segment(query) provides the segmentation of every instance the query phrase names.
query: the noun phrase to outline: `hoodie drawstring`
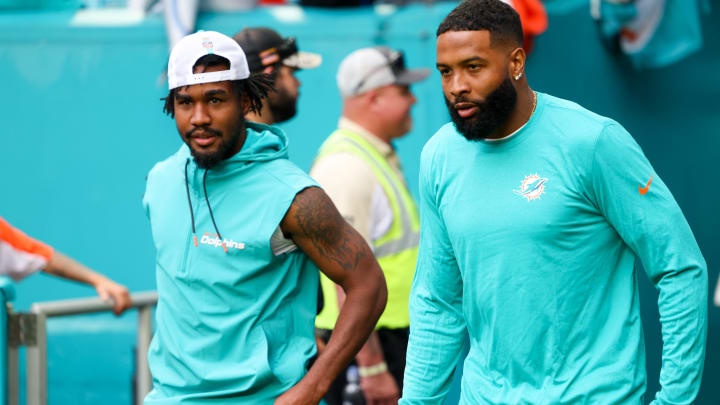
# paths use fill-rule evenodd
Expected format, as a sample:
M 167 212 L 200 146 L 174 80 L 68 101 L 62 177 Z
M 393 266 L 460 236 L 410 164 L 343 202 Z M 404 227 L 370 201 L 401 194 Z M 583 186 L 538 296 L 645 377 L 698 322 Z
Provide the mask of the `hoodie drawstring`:
M 228 253 L 228 250 L 226 246 L 214 219 L 213 213 L 209 201 L 207 194 L 206 185 L 206 180 L 208 171 L 206 168 L 203 178 L 203 188 L 204 194 L 212 222 L 218 236 L 218 237 L 222 242 L 222 246 L 225 252 Z
M 185 183 L 188 203 L 190 211 L 193 236 L 194 244 L 197 248 L 198 244 L 196 234 L 196 230 L 194 220 L 194 215 L 191 200 L 189 189 L 188 170 L 187 171 L 190 161 L 189 157 L 186 161 L 185 170 Z M 203 176 L 203 190 L 206 201 L 210 215 L 213 225 L 218 237 L 221 241 L 222 246 L 225 253 L 228 253 L 228 250 L 226 246 L 214 219 L 214 217 L 209 201 L 207 194 L 206 185 L 206 181 L 208 170 L 206 169 Z
M 184 172 L 185 176 L 185 183 L 188 203 L 190 211 L 192 228 L 194 244 L 197 248 L 198 244 L 196 235 L 196 231 L 194 221 L 194 215 L 191 200 L 189 189 L 188 174 L 187 169 L 191 159 L 187 158 Z

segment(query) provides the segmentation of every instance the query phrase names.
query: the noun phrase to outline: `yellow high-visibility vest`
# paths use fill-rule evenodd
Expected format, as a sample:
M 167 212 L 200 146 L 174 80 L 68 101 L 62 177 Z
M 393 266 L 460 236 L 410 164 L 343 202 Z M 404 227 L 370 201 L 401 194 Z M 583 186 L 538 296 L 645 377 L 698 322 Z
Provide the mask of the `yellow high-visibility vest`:
M 316 160 L 332 153 L 347 152 L 362 158 L 372 169 L 388 199 L 393 215 L 393 221 L 387 233 L 373 243 L 374 253 L 384 273 L 388 290 L 388 299 L 386 307 L 375 328 L 405 328 L 409 326 L 409 318 L 408 307 L 410 290 L 417 260 L 420 224 L 417 208 L 405 184 L 382 155 L 369 142 L 358 135 L 346 130 L 338 129 L 322 144 Z M 335 284 L 322 273 L 321 280 L 324 302 L 323 310 L 316 319 L 316 327 L 323 329 L 333 329 L 339 313 Z

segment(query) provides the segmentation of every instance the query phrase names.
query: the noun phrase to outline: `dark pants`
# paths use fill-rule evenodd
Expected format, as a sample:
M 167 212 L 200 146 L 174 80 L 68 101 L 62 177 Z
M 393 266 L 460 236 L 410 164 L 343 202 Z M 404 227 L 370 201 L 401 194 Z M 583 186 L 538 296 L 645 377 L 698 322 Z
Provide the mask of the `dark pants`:
M 378 329 L 377 333 L 385 360 L 388 366 L 388 370 L 394 378 L 399 388 L 402 393 L 404 371 L 406 360 L 406 352 L 408 343 L 409 331 L 408 327 L 400 329 Z M 347 382 L 345 368 L 333 382 L 324 398 L 328 405 L 342 405 L 342 394 Z M 326 343 L 328 342 L 331 332 L 332 331 L 317 329 L 318 337 Z M 351 364 L 356 364 L 354 360 Z

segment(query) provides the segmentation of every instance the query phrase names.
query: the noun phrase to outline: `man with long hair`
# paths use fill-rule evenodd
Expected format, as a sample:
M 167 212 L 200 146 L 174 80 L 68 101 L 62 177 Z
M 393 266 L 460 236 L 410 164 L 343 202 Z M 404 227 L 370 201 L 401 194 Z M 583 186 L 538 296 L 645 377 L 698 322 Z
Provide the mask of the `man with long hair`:
M 287 139 L 281 129 L 244 120 L 245 113 L 261 109 L 261 101 L 271 89 L 266 75 L 251 75 L 242 48 L 232 39 L 216 32 L 199 32 L 183 38 L 171 51 L 168 72 L 170 90 L 164 110 L 173 117 L 184 145 L 169 158 L 157 164 L 148 175 L 144 202 L 157 252 L 157 327 L 148 356 L 155 386 L 145 399 L 145 405 L 185 403 L 317 404 L 336 375 L 350 361 L 370 333 L 384 307 L 387 293 L 381 270 L 364 240 L 345 222 L 325 194 L 308 175 L 287 160 Z M 342 312 L 332 339 L 310 368 L 310 361 L 315 356 L 314 323 L 317 301 L 318 269 L 343 287 L 353 305 Z

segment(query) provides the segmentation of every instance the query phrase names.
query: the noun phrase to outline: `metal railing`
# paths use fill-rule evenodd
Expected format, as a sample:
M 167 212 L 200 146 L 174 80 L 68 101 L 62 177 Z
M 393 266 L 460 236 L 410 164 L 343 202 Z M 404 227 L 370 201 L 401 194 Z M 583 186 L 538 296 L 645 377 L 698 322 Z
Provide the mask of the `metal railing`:
M 10 382 L 9 380 L 10 374 L 8 366 L 10 363 L 8 356 L 8 311 L 10 307 L 10 302 L 14 297 L 14 289 L 12 283 L 9 279 L 2 277 L 0 280 L 0 405 L 7 405 L 9 400 L 9 394 L 8 390 Z
M 31 307 L 29 313 L 14 313 L 10 310 L 7 317 L 8 325 L 2 331 L 8 331 L 7 342 L 7 379 L 7 405 L 18 405 L 19 390 L 18 377 L 18 347 L 26 345 L 26 405 L 47 405 L 47 345 L 46 322 L 49 318 L 112 311 L 112 305 L 98 298 L 76 299 L 35 303 Z M 144 396 L 151 390 L 152 382 L 147 360 L 147 354 L 152 334 L 152 308 L 157 304 L 157 293 L 153 291 L 131 294 L 132 308 L 138 308 L 138 322 L 135 373 L 136 378 L 135 403 L 142 404 Z

